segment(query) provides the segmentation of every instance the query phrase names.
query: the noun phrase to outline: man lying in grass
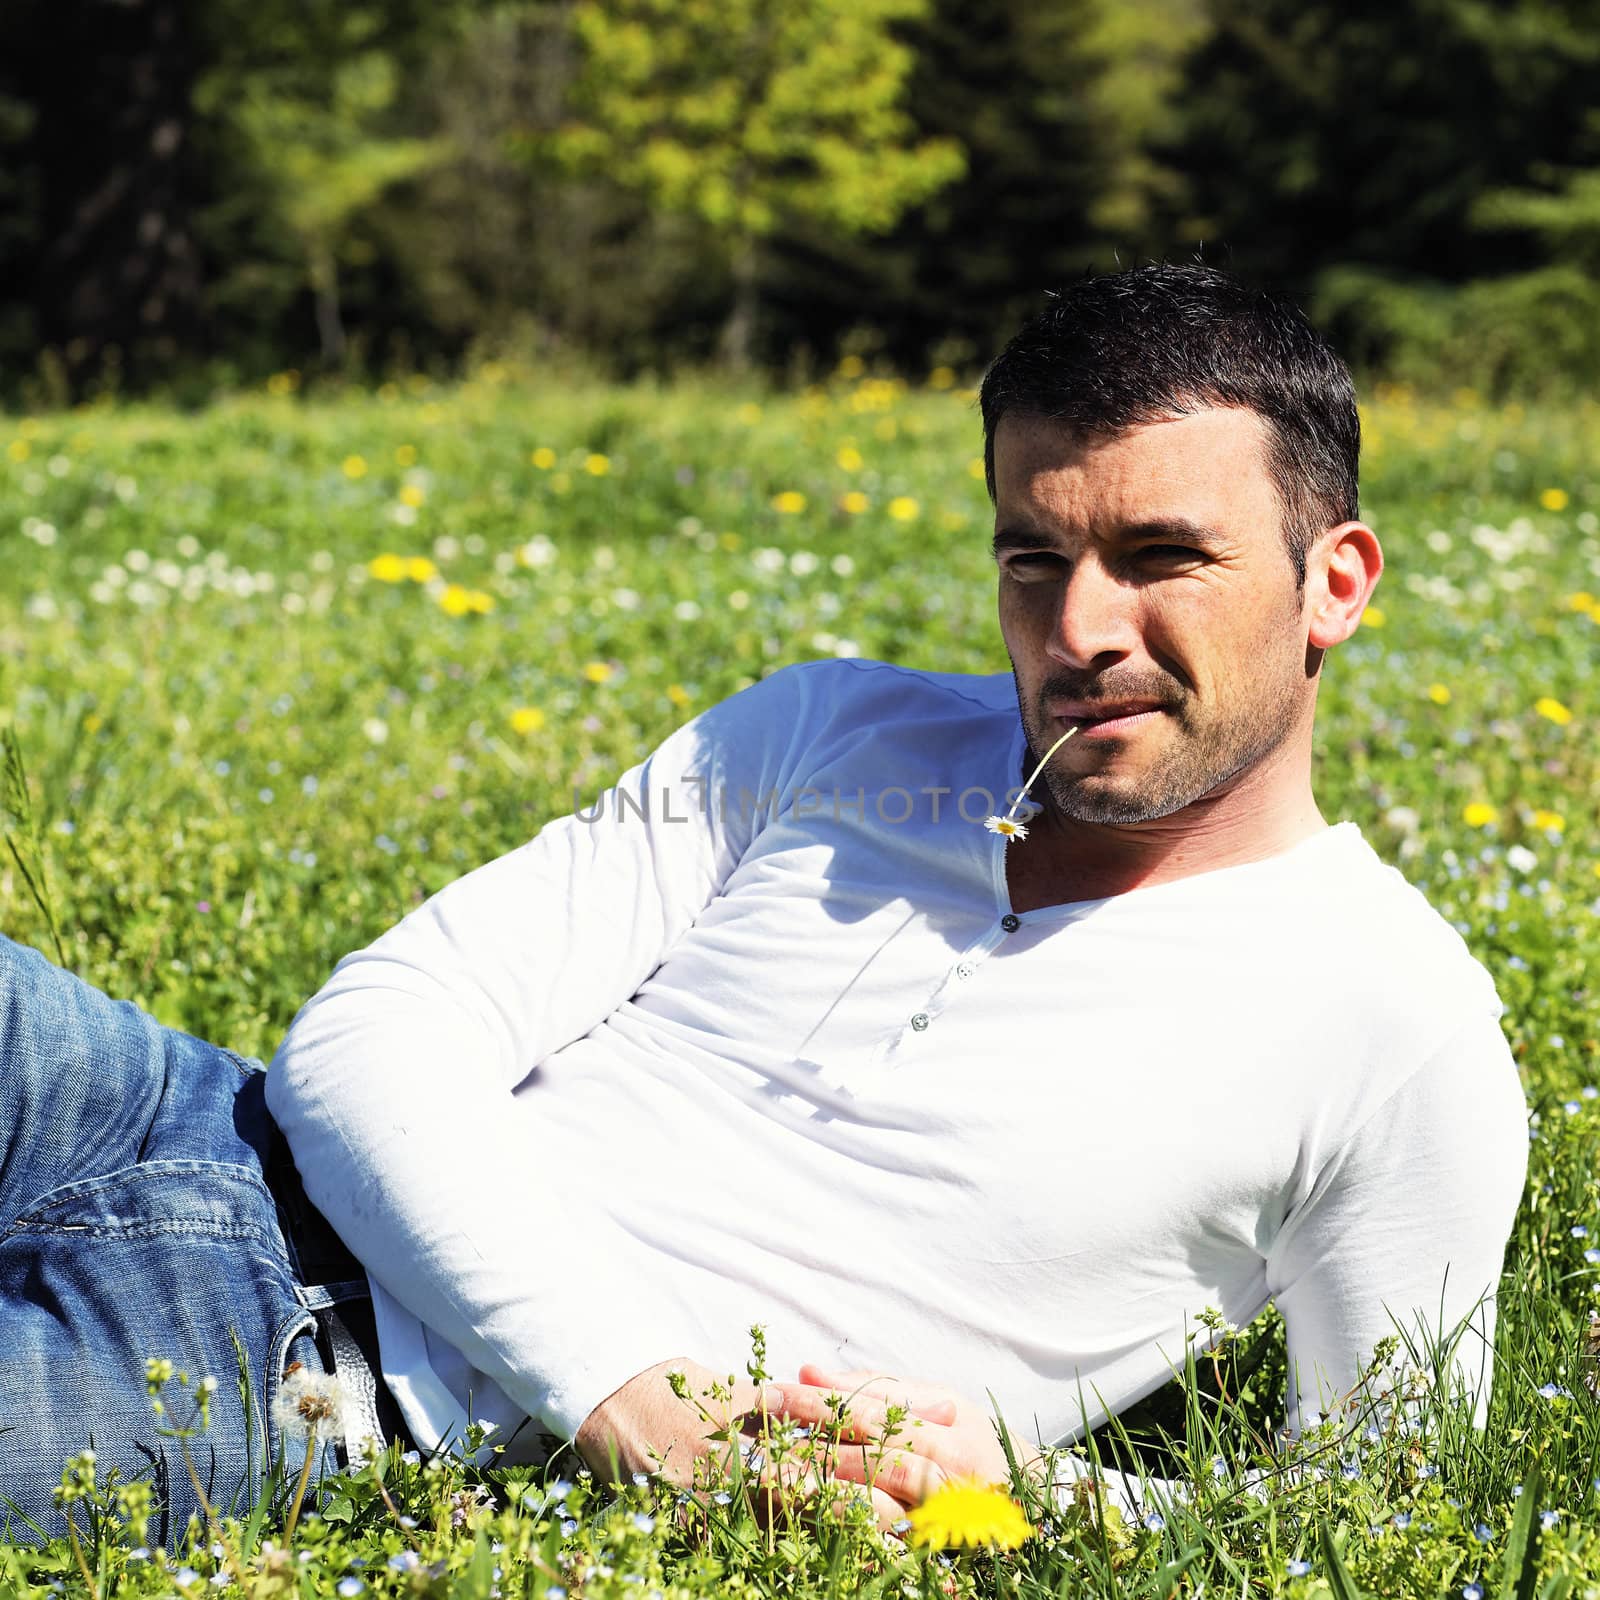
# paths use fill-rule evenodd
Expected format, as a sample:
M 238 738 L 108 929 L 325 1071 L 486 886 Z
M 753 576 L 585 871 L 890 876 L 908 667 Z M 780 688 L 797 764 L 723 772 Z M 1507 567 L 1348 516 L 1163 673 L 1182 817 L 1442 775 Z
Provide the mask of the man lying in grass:
M 885 1527 L 949 1475 L 1005 1476 L 991 1396 L 1023 1451 L 1073 1439 L 1168 1380 L 1203 1309 L 1244 1325 L 1273 1298 L 1288 1328 L 1290 1427 L 1337 1407 L 1384 1335 L 1459 1336 L 1452 1369 L 1486 1408 L 1494 1291 L 1526 1168 L 1525 1110 L 1492 982 L 1456 933 L 1346 822 L 1328 825 L 1311 790 L 1313 721 L 1325 653 L 1354 634 L 1383 567 L 1378 538 L 1357 517 L 1358 414 L 1347 369 L 1291 307 L 1199 267 L 1153 267 L 1086 280 L 1056 295 L 995 362 L 981 389 L 1007 675 L 941 673 L 937 636 L 916 667 L 849 659 L 790 667 L 693 719 L 588 808 L 452 884 L 337 969 L 297 1016 L 264 1078 L 226 1050 L 175 1034 L 9 946 L 0 1061 L 6 1370 L 0 1485 L 43 1522 L 59 1460 L 93 1434 L 102 1461 L 168 1470 L 137 1382 L 147 1353 L 232 1380 L 231 1327 L 270 1403 L 290 1362 L 344 1373 L 347 1440 L 367 1430 L 432 1446 L 488 1421 L 513 1460 L 538 1431 L 570 1439 L 596 1470 L 661 1471 L 685 1487 L 715 1442 L 692 1400 L 742 1362 L 752 1322 L 766 1326 L 772 1385 L 735 1384 L 731 1410 L 827 1422 L 829 1393 L 867 1385 L 833 1474 L 869 1496 Z M 216 1404 L 206 1448 L 214 1486 L 251 1471 L 239 1408 Z M 921 1425 L 880 1441 L 887 1401 L 908 1403 Z M 919 556 L 903 550 L 893 571 L 914 598 Z M 159 1480 L 182 1512 L 187 1484 Z

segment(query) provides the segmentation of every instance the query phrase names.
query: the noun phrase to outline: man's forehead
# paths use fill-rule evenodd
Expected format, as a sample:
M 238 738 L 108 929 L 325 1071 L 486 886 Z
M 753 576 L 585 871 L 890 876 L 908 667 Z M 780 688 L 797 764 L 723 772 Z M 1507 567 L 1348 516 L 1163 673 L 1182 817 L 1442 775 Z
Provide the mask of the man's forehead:
M 1277 495 L 1268 464 L 1269 429 L 1259 414 L 1244 408 L 1206 408 L 1109 432 L 1076 430 L 1054 419 L 1025 414 L 1002 416 L 994 434 L 997 508 L 1022 516 L 1030 503 L 1042 509 L 1086 496 L 1115 502 L 1130 515 L 1192 514 L 1203 506 L 1219 514 L 1228 508 L 1251 512 L 1277 508 Z

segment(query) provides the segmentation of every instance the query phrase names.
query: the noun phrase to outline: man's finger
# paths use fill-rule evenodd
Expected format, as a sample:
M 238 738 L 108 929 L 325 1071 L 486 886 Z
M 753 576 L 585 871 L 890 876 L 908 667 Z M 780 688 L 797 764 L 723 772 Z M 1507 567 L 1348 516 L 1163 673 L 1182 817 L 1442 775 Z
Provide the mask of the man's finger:
M 843 1406 L 844 1423 L 838 1423 L 840 1412 L 827 1402 L 835 1390 L 804 1385 L 776 1384 L 782 1400 L 777 1412 L 793 1421 L 812 1425 L 831 1434 L 837 1428 L 840 1440 L 860 1442 L 885 1436 L 888 1424 L 888 1408 L 892 1402 L 873 1395 L 857 1394 Z M 942 1425 L 945 1420 L 939 1416 L 927 1417 L 926 1412 L 913 1410 L 910 1417 L 903 1416 L 893 1437 L 913 1439 L 926 1420 Z
M 798 1376 L 802 1385 L 835 1389 L 854 1403 L 861 1395 L 868 1394 L 904 1405 L 913 1413 L 932 1421 L 953 1423 L 958 1409 L 957 1398 L 944 1386 L 918 1380 L 907 1380 L 865 1369 L 837 1371 L 806 1362 L 799 1367 Z
M 871 1508 L 879 1530 L 886 1533 L 903 1526 L 907 1506 L 885 1490 L 854 1479 L 829 1475 L 817 1464 L 784 1463 L 780 1468 L 764 1468 L 761 1482 L 763 1509 L 770 1515 L 780 1507 L 792 1514 L 813 1508 L 818 1502 L 837 1520 L 848 1515 L 852 1503 L 863 1502 Z
M 830 1464 L 835 1478 L 861 1483 L 887 1494 L 903 1505 L 916 1505 L 949 1480 L 950 1473 L 941 1463 L 926 1456 L 896 1449 L 878 1451 L 870 1446 L 841 1446 Z

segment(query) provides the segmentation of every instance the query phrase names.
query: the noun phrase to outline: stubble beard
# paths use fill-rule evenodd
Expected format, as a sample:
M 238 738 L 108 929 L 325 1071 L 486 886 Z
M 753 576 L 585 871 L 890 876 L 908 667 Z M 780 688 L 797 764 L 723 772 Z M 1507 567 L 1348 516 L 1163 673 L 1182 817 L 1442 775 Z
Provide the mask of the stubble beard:
M 1063 820 L 1112 825 L 1132 825 L 1164 818 L 1208 795 L 1279 748 L 1296 728 L 1300 701 L 1286 673 L 1275 677 L 1271 698 L 1247 703 L 1232 717 L 1196 721 L 1191 703 L 1163 704 L 1161 715 L 1172 723 L 1176 734 L 1168 733 L 1136 788 L 1112 785 L 1096 771 L 1074 772 L 1064 761 L 1082 765 L 1096 758 L 1063 747 L 1041 775 L 1042 795 L 1037 784 L 1029 796 L 1043 801 Z M 1033 709 L 1027 705 L 1013 666 L 1020 713 L 1029 748 L 1025 761 L 1029 772 L 1060 735 L 1060 727 L 1045 711 L 1043 701 L 1059 693 L 1046 685 Z M 1132 737 L 1133 747 L 1156 736 L 1156 727 L 1147 727 Z

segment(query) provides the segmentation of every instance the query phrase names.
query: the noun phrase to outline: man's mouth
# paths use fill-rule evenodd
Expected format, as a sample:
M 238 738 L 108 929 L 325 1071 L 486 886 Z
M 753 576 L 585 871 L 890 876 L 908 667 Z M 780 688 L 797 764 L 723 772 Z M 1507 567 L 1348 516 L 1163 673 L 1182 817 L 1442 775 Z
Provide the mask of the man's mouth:
M 1151 722 L 1165 710 L 1158 702 L 1140 700 L 1136 701 L 1097 703 L 1054 701 L 1047 703 L 1047 709 L 1058 726 L 1079 728 L 1079 738 L 1111 737 L 1132 734 Z

